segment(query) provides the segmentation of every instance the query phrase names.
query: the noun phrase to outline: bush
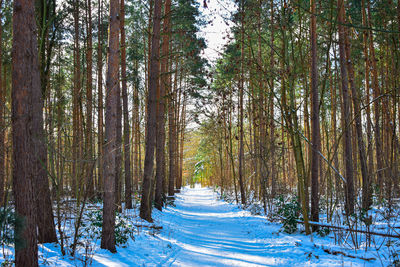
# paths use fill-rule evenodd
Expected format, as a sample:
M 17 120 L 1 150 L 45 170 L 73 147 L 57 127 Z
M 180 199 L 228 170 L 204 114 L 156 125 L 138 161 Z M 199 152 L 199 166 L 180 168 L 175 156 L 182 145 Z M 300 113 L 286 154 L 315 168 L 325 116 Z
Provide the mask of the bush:
M 281 218 L 281 222 L 283 223 L 283 231 L 290 234 L 296 232 L 297 230 L 297 220 L 299 219 L 300 209 L 300 205 L 297 198 L 293 197 L 290 199 L 285 200 L 283 196 L 279 196 L 277 200 L 278 214 Z
M 129 218 L 122 214 L 118 213 L 116 215 L 115 234 L 116 246 L 124 246 L 128 242 L 129 238 L 134 239 L 134 234 L 135 230 L 133 226 L 129 222 Z M 100 239 L 101 235 L 103 219 L 101 210 L 97 210 L 88 212 L 87 217 L 87 223 L 83 224 L 82 229 L 84 233 L 88 233 L 91 239 Z
M 20 238 L 19 236 L 15 237 L 14 231 L 16 227 L 22 228 L 24 223 L 23 219 L 17 216 L 11 207 L 7 207 L 5 208 L 0 208 L 0 245 L 3 246 L 8 246 L 14 244 L 14 241 L 17 247 L 23 247 L 24 245 L 24 241 L 21 236 Z
M 14 213 L 10 207 L 6 207 L 8 208 L 0 208 L 0 245 L 10 245 L 14 243 L 14 233 L 15 217 Z

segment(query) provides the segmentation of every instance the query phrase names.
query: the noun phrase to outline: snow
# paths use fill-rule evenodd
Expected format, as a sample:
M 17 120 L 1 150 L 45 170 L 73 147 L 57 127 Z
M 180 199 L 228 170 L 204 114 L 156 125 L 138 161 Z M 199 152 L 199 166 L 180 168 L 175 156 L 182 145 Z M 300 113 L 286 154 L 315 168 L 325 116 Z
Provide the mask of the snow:
M 268 222 L 264 217 L 251 215 L 248 211 L 241 210 L 237 206 L 218 199 L 218 195 L 211 189 L 197 186 L 193 188 L 185 187 L 180 194 L 176 194 L 175 206 L 169 206 L 162 212 L 153 210 L 154 226 L 162 226 L 161 230 L 150 228 L 148 223 L 140 220 L 136 216 L 132 216 L 133 225 L 144 225 L 139 227 L 134 239 L 129 241 L 126 247 L 118 247 L 116 255 L 99 248 L 99 240 L 94 240 L 92 266 L 303 266 L 379 266 L 384 263 L 377 260 L 368 262 L 358 258 L 351 258 L 340 255 L 332 255 L 324 252 L 323 248 L 329 248 L 359 257 L 377 257 L 371 252 L 348 250 L 338 246 L 328 237 L 309 237 L 299 233 L 290 235 L 280 232 L 281 224 Z M 76 257 L 66 256 L 61 256 L 59 246 L 54 244 L 40 245 L 40 260 L 41 266 L 82 266 L 82 248 Z

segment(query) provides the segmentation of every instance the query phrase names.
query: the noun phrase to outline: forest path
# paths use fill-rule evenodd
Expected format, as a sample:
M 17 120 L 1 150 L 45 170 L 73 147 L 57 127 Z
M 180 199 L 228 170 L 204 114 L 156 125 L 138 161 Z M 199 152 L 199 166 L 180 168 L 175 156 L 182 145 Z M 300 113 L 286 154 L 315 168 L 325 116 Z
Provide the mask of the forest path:
M 164 228 L 160 234 L 160 238 L 171 242 L 172 251 L 166 255 L 161 263 L 155 258 L 156 266 L 268 266 L 294 266 L 298 265 L 325 266 L 364 266 L 365 262 L 361 262 L 327 254 L 320 248 L 314 246 L 309 237 L 299 234 L 291 235 L 280 233 L 281 225 L 269 222 L 261 216 L 254 216 L 250 212 L 239 209 L 236 205 L 218 199 L 218 195 L 212 189 L 199 187 L 191 188 L 185 187 L 181 193 L 176 195 L 175 207 L 170 206 L 164 211 L 159 219 Z
M 192 188 L 185 187 L 180 193 L 176 195 L 175 206 L 169 206 L 161 212 L 154 210 L 153 215 L 155 225 L 162 226 L 161 231 L 152 231 L 135 235 L 135 239 L 125 248 L 118 248 L 118 253 L 112 254 L 104 250 L 94 256 L 93 266 L 181 266 L 244 266 L 248 267 L 257 266 L 361 266 L 379 266 L 378 262 L 366 262 L 362 260 L 328 254 L 324 252 L 322 246 L 329 248 L 332 244 L 328 237 L 322 238 L 314 236 L 317 246 L 310 241 L 310 237 L 300 234 L 287 234 L 280 232 L 281 224 L 268 222 L 264 217 L 252 215 L 249 211 L 240 210 L 237 206 L 218 199 L 218 195 L 211 189 L 198 187 Z M 341 248 L 333 247 L 336 251 Z
M 255 238 L 255 232 L 258 228 L 257 225 L 264 223 L 265 225 L 265 220 L 251 216 L 246 216 L 247 212 L 240 210 L 234 206 L 222 201 L 217 200 L 216 194 L 210 189 L 206 188 L 185 188 L 180 195 L 178 193 L 175 201 L 176 207 L 170 207 L 167 212 L 171 214 L 168 228 L 173 231 L 172 236 L 174 243 L 180 247 L 175 256 L 168 260 L 164 265 L 179 266 L 257 266 L 274 265 L 283 263 L 279 257 L 274 257 L 274 252 L 278 253 L 281 247 L 278 242 L 272 247 L 265 244 L 263 240 Z

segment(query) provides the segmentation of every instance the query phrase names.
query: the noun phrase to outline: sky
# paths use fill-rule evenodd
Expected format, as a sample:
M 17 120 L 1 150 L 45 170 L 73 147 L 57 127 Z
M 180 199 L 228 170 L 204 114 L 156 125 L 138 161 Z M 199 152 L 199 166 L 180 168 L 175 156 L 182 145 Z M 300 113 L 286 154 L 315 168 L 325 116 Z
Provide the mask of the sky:
M 207 45 L 207 49 L 205 49 L 203 57 L 209 59 L 210 63 L 215 61 L 223 50 L 223 46 L 227 43 L 228 39 L 226 37 L 230 30 L 229 30 L 232 25 L 230 21 L 230 13 L 236 9 L 235 5 L 232 0 L 206 0 L 208 8 L 204 8 L 204 0 L 197 0 L 201 6 L 200 10 L 203 14 L 209 23 L 204 27 L 200 31 L 199 35 L 205 38 Z

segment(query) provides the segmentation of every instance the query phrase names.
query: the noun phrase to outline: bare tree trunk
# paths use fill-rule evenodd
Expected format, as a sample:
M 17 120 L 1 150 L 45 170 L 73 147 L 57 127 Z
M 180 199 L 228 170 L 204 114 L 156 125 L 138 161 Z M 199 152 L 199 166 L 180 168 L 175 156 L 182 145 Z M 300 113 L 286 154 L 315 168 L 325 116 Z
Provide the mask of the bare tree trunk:
M 365 61 L 365 74 L 364 76 L 365 80 L 364 85 L 365 83 L 366 101 L 367 106 L 366 110 L 367 120 L 367 125 L 368 159 L 368 164 L 365 168 L 367 171 L 366 178 L 365 182 L 363 179 L 362 194 L 362 209 L 368 209 L 372 204 L 372 184 L 371 173 L 373 169 L 373 155 L 371 146 L 372 140 L 372 135 L 371 130 L 372 126 L 370 114 L 370 106 L 368 102 L 370 101 L 370 89 L 369 85 L 370 71 L 369 63 L 368 44 L 368 31 L 364 30 L 363 33 L 363 50 Z M 362 0 L 362 20 L 363 26 L 367 27 L 367 16 L 365 8 L 365 2 L 366 1 Z M 358 103 L 358 107 L 360 110 L 360 103 Z M 361 154 L 360 155 L 360 159 L 362 159 Z M 353 104 L 356 106 L 356 103 Z M 367 154 L 364 156 L 367 157 Z M 359 116 L 361 117 L 361 113 Z
M 73 4 L 74 22 L 74 76 L 73 80 L 74 84 L 73 93 L 72 99 L 73 97 L 73 129 L 72 152 L 72 196 L 77 198 L 78 194 L 78 184 L 77 184 L 80 171 L 80 152 L 79 154 L 80 146 L 80 126 L 79 97 L 81 89 L 80 83 L 81 81 L 80 74 L 81 76 L 80 65 L 80 60 L 79 37 L 79 0 L 74 0 Z
M 168 135 L 169 159 L 168 195 L 173 197 L 174 193 L 174 189 L 175 181 L 177 173 L 176 164 L 176 145 L 177 139 L 176 141 L 177 136 L 176 131 L 176 124 L 175 120 L 176 114 L 176 91 L 178 79 L 178 61 L 176 58 L 175 65 L 176 71 L 174 77 L 174 86 L 169 88 L 168 96 L 168 126 L 169 130 Z
M 363 134 L 361 116 L 361 109 L 359 101 L 360 95 L 358 91 L 355 86 L 354 79 L 354 71 L 352 62 L 351 57 L 351 51 L 348 34 L 345 34 L 345 47 L 346 59 L 348 71 L 349 81 L 351 89 L 352 97 L 353 102 L 354 116 L 358 148 L 359 155 L 360 159 L 361 171 L 363 188 L 362 195 L 362 207 L 368 210 L 371 203 L 370 188 L 370 184 L 368 172 L 367 167 L 367 160 L 366 155 L 365 146 L 363 138 Z
M 380 97 L 380 90 L 377 69 L 374 44 L 373 38 L 373 34 L 369 31 L 369 46 L 370 58 L 372 65 L 372 70 L 371 68 L 372 76 L 372 82 L 374 98 L 375 98 L 374 105 L 374 113 L 375 125 L 374 129 L 375 135 L 375 145 L 376 157 L 377 167 L 376 165 L 377 182 L 379 189 L 379 197 L 381 200 L 382 196 L 383 188 L 383 171 L 382 173 L 383 165 L 383 157 L 381 136 L 380 113 L 380 99 L 376 99 Z M 367 19 L 368 27 L 372 26 L 371 25 L 370 5 L 368 1 L 367 7 L 368 15 Z
M 2 71 L 3 49 L 3 45 L 2 34 L 3 30 L 2 23 L 2 17 L 0 13 L 0 208 L 5 204 L 5 196 L 4 192 L 5 182 L 5 129 L 5 118 L 4 114 L 5 110 L 5 87 L 3 87 Z M 3 10 L 3 1 L 1 0 L 0 3 L 0 9 Z
M 133 157 L 134 171 L 133 169 L 134 175 L 134 190 L 137 192 L 139 189 L 139 173 L 140 163 L 139 159 L 140 141 L 140 130 L 139 109 L 140 102 L 139 97 L 139 89 L 138 82 L 135 81 L 134 91 L 133 96 L 133 130 L 132 128 L 133 133 L 132 133 L 134 140 L 134 153 Z M 135 64 L 135 69 L 138 70 L 138 61 L 136 61 Z
M 104 113 L 103 109 L 103 89 L 102 91 L 103 83 L 103 78 L 102 74 L 103 70 L 102 53 L 102 36 L 103 32 L 101 28 L 102 12 L 102 0 L 97 1 L 99 5 L 98 24 L 98 42 L 97 65 L 97 72 L 98 77 L 97 81 L 98 91 L 98 185 L 97 192 L 103 192 L 103 184 L 104 180 L 103 171 L 103 158 L 104 154 L 103 149 L 104 138 L 103 125 L 104 125 L 103 118 Z
M 121 36 L 121 67 L 122 89 L 123 108 L 124 132 L 124 158 L 125 180 L 125 207 L 128 209 L 132 209 L 132 177 L 131 173 L 130 148 L 130 135 L 129 120 L 128 97 L 127 87 L 126 66 L 126 53 L 125 30 L 124 26 L 125 22 L 125 5 L 124 0 L 121 0 L 121 22 L 120 26 Z
M 312 128 L 312 136 L 311 140 L 312 144 L 311 167 L 311 220 L 315 222 L 319 221 L 319 167 L 319 152 L 321 145 L 320 134 L 319 111 L 319 98 L 318 83 L 317 48 L 316 18 L 316 7 L 315 0 L 311 0 L 311 24 L 310 28 L 311 42 L 311 77 L 312 111 L 312 116 L 311 120 Z M 317 227 L 313 226 L 313 231 L 317 230 Z
M 243 102 L 244 80 L 244 23 L 244 4 L 243 0 L 239 3 L 241 3 L 241 11 L 240 9 L 241 15 L 241 63 L 240 61 L 241 71 L 239 85 L 239 156 L 238 154 L 239 160 L 239 183 L 241 195 L 241 201 L 242 205 L 246 205 L 246 201 L 244 181 L 244 145 L 243 141 L 244 137 L 244 130 L 243 119 L 244 115 L 243 108 Z
M 41 96 L 40 75 L 38 67 L 38 55 L 36 33 L 35 6 L 35 2 L 26 0 L 14 0 L 13 23 L 12 64 L 12 125 L 13 147 L 13 187 L 16 215 L 25 223 L 21 224 L 16 224 L 15 231 L 15 262 L 16 266 L 38 266 L 38 249 L 37 242 L 36 221 L 37 217 L 34 193 L 35 185 L 35 179 L 40 175 L 37 171 L 42 167 L 39 160 L 35 157 L 36 153 L 36 143 L 34 135 L 42 116 L 42 112 L 37 113 L 37 108 L 42 103 Z M 18 240 L 24 242 L 23 248 L 17 242 Z
M 106 118 L 105 133 L 104 156 L 104 196 L 103 217 L 103 221 L 101 241 L 101 248 L 106 249 L 113 253 L 116 253 L 115 242 L 115 194 L 116 172 L 117 145 L 118 117 L 118 101 L 120 98 L 118 87 L 119 60 L 119 33 L 120 21 L 119 10 L 120 4 L 118 0 L 110 0 L 110 17 L 107 60 L 108 63 L 106 81 Z
M 120 79 L 119 72 L 118 73 L 118 83 L 117 92 L 118 96 L 117 101 L 117 127 L 116 150 L 116 156 L 115 171 L 116 175 L 115 190 L 116 194 L 115 201 L 117 207 L 117 211 L 120 212 L 122 211 L 121 199 L 122 197 L 122 167 L 121 169 L 122 161 L 122 112 L 121 93 L 120 82 L 119 84 Z
M 178 134 L 177 138 L 179 138 L 178 146 L 179 150 L 178 153 L 179 167 L 179 171 L 177 176 L 177 180 L 176 187 L 179 191 L 181 189 L 183 181 L 183 157 L 184 141 L 185 137 L 186 119 L 186 95 L 184 95 L 182 106 L 180 128 L 180 137 Z
M 160 87 L 158 98 L 157 121 L 156 155 L 156 184 L 155 201 L 155 205 L 157 209 L 162 210 L 164 194 L 163 189 L 164 180 L 166 179 L 165 174 L 165 99 L 166 91 L 169 92 L 170 91 L 169 87 L 170 87 L 168 70 L 169 54 L 170 20 L 171 4 L 171 0 L 166 0 L 165 3 L 164 13 L 163 32 L 162 54 L 161 65 L 160 83 Z
M 271 198 L 274 198 L 276 193 L 278 176 L 276 174 L 276 164 L 275 157 L 276 159 L 275 150 L 275 133 L 274 110 L 274 81 L 275 80 L 271 79 L 270 84 L 271 87 L 269 96 L 270 100 L 270 118 L 269 122 L 270 132 L 270 149 L 269 154 L 270 152 L 271 166 Z M 274 26 L 271 29 L 271 37 L 270 66 L 273 71 L 275 64 L 274 38 Z M 274 4 L 273 0 L 270 1 L 271 17 L 271 24 L 274 24 Z M 265 142 L 264 144 L 264 150 L 266 147 Z M 261 55 L 260 58 L 261 61 Z M 260 42 L 261 44 L 261 39 Z
M 160 33 L 161 10 L 162 4 L 162 0 L 155 0 L 155 5 L 153 23 L 153 30 L 151 52 L 149 75 L 149 88 L 147 102 L 147 130 L 145 146 L 146 146 L 142 190 L 142 197 L 140 209 L 140 217 L 152 223 L 151 212 L 151 195 L 152 197 L 151 187 L 153 174 L 155 142 L 156 136 L 156 114 L 157 104 L 156 99 L 157 85 L 159 82 L 159 77 Z
M 93 110 L 93 74 L 92 72 L 93 68 L 93 61 L 92 28 L 92 21 L 91 0 L 86 0 L 87 24 L 87 51 L 86 58 L 87 62 L 86 99 L 87 103 L 86 105 L 87 109 L 86 122 L 86 160 L 87 158 L 86 167 L 86 190 L 88 190 L 88 197 L 93 199 L 94 193 L 94 187 L 92 167 L 93 155 L 93 145 L 92 122 L 93 118 L 92 114 Z
M 345 184 L 346 192 L 346 206 L 345 204 L 346 213 L 349 215 L 354 213 L 354 192 L 353 171 L 352 150 L 351 127 L 351 120 L 350 99 L 348 89 L 348 73 L 346 61 L 345 46 L 345 30 L 343 25 L 345 22 L 345 17 L 344 0 L 338 0 L 338 6 L 339 12 L 338 19 L 339 41 L 339 51 L 340 67 L 342 87 L 342 97 L 343 105 L 342 114 L 344 125 L 344 159 L 345 163 L 346 185 Z

